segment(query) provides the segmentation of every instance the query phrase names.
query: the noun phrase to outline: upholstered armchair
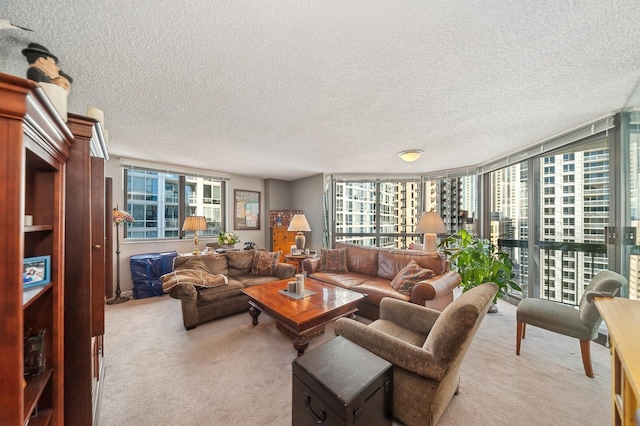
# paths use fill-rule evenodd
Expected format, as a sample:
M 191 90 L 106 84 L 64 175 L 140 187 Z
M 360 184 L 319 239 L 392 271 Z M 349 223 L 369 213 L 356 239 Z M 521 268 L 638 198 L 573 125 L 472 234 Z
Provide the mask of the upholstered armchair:
M 526 324 L 530 324 L 550 331 L 579 339 L 584 371 L 588 377 L 594 378 L 590 353 L 590 342 L 597 337 L 599 327 L 602 321 L 601 317 L 596 307 L 587 301 L 587 293 L 592 292 L 603 292 L 615 295 L 622 286 L 626 285 L 627 281 L 622 275 L 612 271 L 602 271 L 594 276 L 582 295 L 577 310 L 575 307 L 552 301 L 535 298 L 523 299 L 519 304 L 516 311 L 516 354 L 520 355 L 521 340 L 525 338 Z
M 380 318 L 368 325 L 346 318 L 339 319 L 335 325 L 335 333 L 343 336 L 392 363 L 394 367 L 393 386 L 393 416 L 408 426 L 436 424 L 458 387 L 461 364 L 482 320 L 499 288 L 494 283 L 486 283 L 465 292 L 440 312 L 432 309 L 390 298 L 383 298 L 380 305 Z

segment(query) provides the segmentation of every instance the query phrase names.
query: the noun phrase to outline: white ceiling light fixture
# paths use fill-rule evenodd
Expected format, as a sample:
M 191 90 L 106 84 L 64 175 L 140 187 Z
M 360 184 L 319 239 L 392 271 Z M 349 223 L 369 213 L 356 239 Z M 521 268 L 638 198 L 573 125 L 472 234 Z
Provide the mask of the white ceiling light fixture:
M 406 162 L 413 162 L 415 161 L 422 155 L 423 151 L 418 149 L 409 149 L 411 150 L 407 150 L 399 152 L 398 155 L 400 158 Z

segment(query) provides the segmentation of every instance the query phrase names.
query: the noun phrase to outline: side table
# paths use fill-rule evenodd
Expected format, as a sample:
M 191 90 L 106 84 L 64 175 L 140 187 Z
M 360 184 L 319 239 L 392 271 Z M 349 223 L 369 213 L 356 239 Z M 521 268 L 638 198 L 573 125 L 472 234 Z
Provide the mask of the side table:
M 350 425 L 373 426 L 392 425 L 392 383 L 393 365 L 387 361 L 341 336 L 339 336 L 292 361 L 292 424 L 298 426 L 323 424 L 332 425 Z
M 290 255 L 285 255 L 285 259 L 288 263 L 292 263 L 292 265 L 295 261 L 296 270 L 296 273 L 303 273 L 303 261 L 307 258 L 313 256 L 301 255 L 294 255 L 288 254 Z

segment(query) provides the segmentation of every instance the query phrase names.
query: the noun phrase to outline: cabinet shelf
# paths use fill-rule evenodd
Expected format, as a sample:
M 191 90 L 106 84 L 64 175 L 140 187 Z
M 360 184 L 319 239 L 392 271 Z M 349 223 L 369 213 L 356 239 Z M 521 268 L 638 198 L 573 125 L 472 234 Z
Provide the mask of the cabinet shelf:
M 25 226 L 24 228 L 24 232 L 37 232 L 50 231 L 54 230 L 52 225 L 33 225 L 31 226 Z
M 53 284 L 52 283 L 48 283 L 40 286 L 36 286 L 31 288 L 25 289 L 23 293 L 23 308 L 26 308 L 42 294 L 51 288 Z
M 28 422 L 28 426 L 44 426 L 49 425 L 53 412 L 49 408 L 45 410 L 40 410 L 36 416 L 29 418 Z
M 45 388 L 49 382 L 53 373 L 53 367 L 47 367 L 43 372 L 37 375 L 26 377 L 27 385 L 24 392 L 24 403 L 25 423 L 30 418 L 36 407 L 39 400 L 43 393 Z

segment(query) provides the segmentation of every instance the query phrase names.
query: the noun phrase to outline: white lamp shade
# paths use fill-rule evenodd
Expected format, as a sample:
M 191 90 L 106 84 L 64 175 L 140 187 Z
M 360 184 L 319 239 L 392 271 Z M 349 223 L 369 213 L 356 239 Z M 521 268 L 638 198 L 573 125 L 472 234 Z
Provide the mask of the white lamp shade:
M 311 231 L 310 226 L 304 214 L 295 214 L 291 220 L 287 231 L 294 231 L 298 232 L 303 231 Z
M 440 215 L 436 212 L 425 212 L 420 219 L 416 231 L 418 233 L 424 234 L 428 233 L 439 234 L 446 232 L 446 228 L 443 220 Z
M 424 250 L 432 252 L 437 250 L 437 234 L 444 233 L 447 231 L 443 220 L 439 214 L 435 212 L 424 212 L 417 226 L 416 232 L 424 234 Z

